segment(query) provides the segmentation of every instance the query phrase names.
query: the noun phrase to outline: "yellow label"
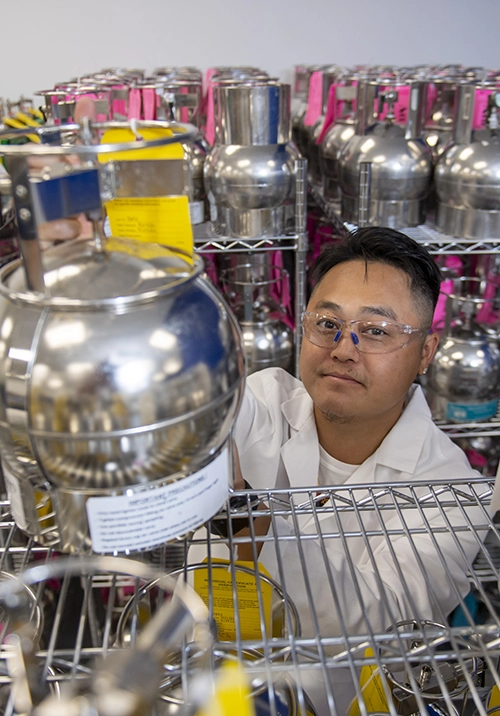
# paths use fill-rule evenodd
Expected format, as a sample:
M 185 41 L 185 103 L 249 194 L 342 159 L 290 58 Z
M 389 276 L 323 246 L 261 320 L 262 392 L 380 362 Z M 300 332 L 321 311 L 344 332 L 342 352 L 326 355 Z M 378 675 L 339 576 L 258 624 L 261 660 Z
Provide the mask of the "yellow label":
M 488 699 L 487 708 L 489 716 L 499 716 L 500 712 L 500 691 L 497 685 L 495 684 L 489 694 Z
M 175 252 L 170 252 L 167 247 L 157 244 L 147 243 L 140 241 L 124 241 L 118 238 L 108 237 L 105 244 L 106 250 L 122 253 L 142 259 L 147 260 L 164 257 L 169 255 L 180 256 Z M 187 262 L 191 257 L 183 255 L 183 257 Z
M 143 149 L 138 149 L 108 153 L 98 155 L 98 158 L 101 163 L 105 163 L 111 160 L 116 161 L 123 161 L 184 159 L 184 150 L 181 143 L 177 142 L 172 144 Z M 129 128 L 122 128 L 120 129 L 112 129 L 105 131 L 101 139 L 101 144 L 131 143 L 142 140 L 146 141 L 150 141 L 175 136 L 171 130 L 164 128 L 139 128 L 136 136 Z
M 242 640 L 262 639 L 261 622 L 261 615 L 259 607 L 258 590 L 262 593 L 263 615 L 267 637 L 271 636 L 271 621 L 272 585 L 261 578 L 257 584 L 254 562 L 237 561 L 235 564 L 251 569 L 253 573 L 235 569 L 235 574 L 240 632 Z M 228 560 L 212 560 L 211 578 L 213 613 L 218 629 L 218 636 L 221 641 L 233 641 L 237 638 L 235 624 L 235 607 L 233 599 L 233 582 Z M 209 607 L 209 569 L 197 569 L 194 574 L 194 588 Z M 268 573 L 259 562 L 258 569 L 260 574 L 269 577 Z
M 241 664 L 234 662 L 225 662 L 217 672 L 213 694 L 207 698 L 207 702 L 202 709 L 197 712 L 197 716 L 255 716 L 255 711 L 248 678 Z
M 192 257 L 194 250 L 193 236 L 189 210 L 189 201 L 187 196 L 166 196 L 164 197 L 135 197 L 114 199 L 105 205 L 110 224 L 111 234 L 116 237 L 123 237 L 145 242 L 160 244 L 173 247 Z M 184 150 L 180 142 L 171 145 L 99 155 L 99 161 L 105 163 L 110 160 L 121 161 L 156 160 L 184 159 Z M 136 137 L 129 128 L 107 130 L 102 137 L 101 143 L 112 144 L 136 141 Z M 162 128 L 141 128 L 140 133 L 141 138 L 147 141 L 173 136 L 173 131 Z
M 366 709 L 369 713 L 389 713 L 390 711 L 385 694 L 383 682 L 377 665 L 366 665 L 362 667 L 360 678 L 360 685 Z M 361 712 L 358 701 L 354 700 L 351 705 L 349 711 L 349 716 L 359 716 Z M 367 648 L 364 654 L 365 657 L 370 657 L 374 655 L 373 649 Z
M 174 197 L 156 197 L 118 198 L 106 203 L 106 209 L 109 219 L 112 236 L 128 238 L 135 240 L 169 246 L 180 250 L 189 256 L 193 255 L 194 246 L 192 229 L 190 221 L 188 196 L 176 196 Z

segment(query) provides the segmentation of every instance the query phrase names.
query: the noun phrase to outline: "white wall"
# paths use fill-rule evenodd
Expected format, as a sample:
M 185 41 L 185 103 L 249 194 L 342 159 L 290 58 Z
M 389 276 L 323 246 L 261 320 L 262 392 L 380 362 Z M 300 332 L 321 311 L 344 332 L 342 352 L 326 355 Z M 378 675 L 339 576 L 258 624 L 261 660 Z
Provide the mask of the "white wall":
M 500 2 L 496 0 L 297 0 L 86 0 L 77 3 L 70 0 L 0 0 L 0 46 L 1 52 L 0 97 L 15 99 L 22 93 L 32 95 L 36 90 L 52 87 L 55 82 L 108 66 L 135 66 L 150 70 L 159 65 L 194 65 L 204 69 L 215 65 L 253 64 L 286 81 L 291 81 L 294 63 L 335 63 L 347 65 L 358 63 L 396 64 L 459 63 L 499 68 L 498 31 L 500 24 Z

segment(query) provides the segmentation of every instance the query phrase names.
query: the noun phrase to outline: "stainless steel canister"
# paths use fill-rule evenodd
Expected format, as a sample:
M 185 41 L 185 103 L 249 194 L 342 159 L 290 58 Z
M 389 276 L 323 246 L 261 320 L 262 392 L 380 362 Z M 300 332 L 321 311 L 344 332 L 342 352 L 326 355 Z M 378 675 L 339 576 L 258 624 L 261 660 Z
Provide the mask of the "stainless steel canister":
M 153 508 L 156 498 L 165 510 L 174 507 L 167 530 L 182 534 L 190 529 L 190 509 L 174 490 L 161 489 L 181 482 L 206 467 L 222 451 L 238 407 L 242 385 L 243 363 L 238 327 L 220 295 L 202 275 L 201 260 L 189 261 L 169 250 L 113 239 L 102 251 L 92 242 L 77 242 L 44 252 L 44 277 L 51 296 L 27 290 L 22 269 L 11 263 L 0 274 L 1 391 L 0 408 L 0 443 L 6 471 L 18 477 L 20 486 L 42 482 L 49 485 L 57 517 L 63 551 L 127 552 L 150 548 L 178 535 L 156 533 L 135 522 L 141 502 Z M 129 503 L 131 522 L 118 520 L 114 535 L 106 528 Z M 219 475 L 228 473 L 222 456 L 218 464 Z M 98 501 L 105 497 L 116 499 L 116 503 Z
M 500 145 L 499 122 L 500 93 L 495 82 L 489 83 L 459 85 L 457 119 L 455 125 L 453 142 L 441 155 L 435 169 L 435 183 L 438 200 L 436 220 L 436 228 L 445 234 L 468 239 L 500 239 Z M 486 126 L 474 128 L 475 108 L 480 99 L 479 92 L 489 92 L 488 102 L 486 106 Z
M 361 225 L 382 225 L 397 229 L 414 226 L 424 222 L 426 215 L 426 201 L 430 190 L 433 166 L 431 153 L 422 136 L 425 111 L 425 83 L 417 81 L 405 82 L 396 79 L 359 82 L 358 87 L 356 133 L 342 150 L 339 161 L 339 180 L 341 191 L 342 220 Z M 396 122 L 394 107 L 405 87 L 409 90 L 407 123 L 405 127 Z
M 216 233 L 233 237 L 251 238 L 265 236 L 281 236 L 294 222 L 294 209 L 295 191 L 294 162 L 298 155 L 290 141 L 290 86 L 273 81 L 234 85 L 214 85 L 216 128 L 216 143 L 205 160 L 205 186 L 210 204 L 211 219 Z

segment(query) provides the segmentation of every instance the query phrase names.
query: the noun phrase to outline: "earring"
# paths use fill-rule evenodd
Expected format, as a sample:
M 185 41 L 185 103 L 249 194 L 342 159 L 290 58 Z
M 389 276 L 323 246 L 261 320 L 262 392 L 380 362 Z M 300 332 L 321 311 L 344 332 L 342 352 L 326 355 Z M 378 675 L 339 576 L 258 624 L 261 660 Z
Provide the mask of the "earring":
M 425 367 L 422 371 L 422 373 L 420 374 L 425 375 L 427 372 L 427 367 Z

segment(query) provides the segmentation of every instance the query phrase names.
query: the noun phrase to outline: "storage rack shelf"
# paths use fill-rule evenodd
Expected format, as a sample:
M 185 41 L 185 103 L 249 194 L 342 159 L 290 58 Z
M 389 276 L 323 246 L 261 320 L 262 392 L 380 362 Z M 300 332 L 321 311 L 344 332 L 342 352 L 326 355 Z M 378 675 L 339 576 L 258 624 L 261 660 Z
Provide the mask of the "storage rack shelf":
M 460 438 L 491 437 L 500 436 L 500 418 L 493 418 L 489 422 L 477 423 L 453 423 L 449 424 L 438 421 L 436 423 L 440 429 L 448 435 L 451 439 Z
M 273 237 L 239 238 L 220 236 L 214 232 L 211 223 L 207 222 L 193 227 L 195 251 L 200 254 L 217 253 L 228 253 L 281 250 L 293 251 L 295 259 L 294 264 L 295 359 L 294 364 L 295 375 L 299 376 L 299 360 L 301 336 L 300 316 L 306 303 L 306 259 L 308 247 L 308 239 L 306 229 L 307 191 L 306 174 L 307 162 L 301 158 L 294 161 L 295 189 L 295 229 L 293 234 Z
M 208 668 L 215 673 L 220 654 L 230 659 L 242 658 L 256 698 L 269 714 L 342 714 L 351 699 L 357 699 L 360 715 L 375 712 L 367 693 L 359 688 L 361 667 L 376 668 L 379 687 L 387 703 L 387 713 L 427 713 L 427 704 L 433 703 L 438 714 L 460 714 L 464 700 L 482 716 L 486 716 L 485 696 L 494 683 L 499 685 L 500 619 L 498 591 L 500 532 L 487 511 L 494 484 L 482 478 L 452 482 L 362 485 L 329 488 L 253 491 L 240 494 L 263 502 L 259 515 L 270 517 L 274 533 L 259 538 L 251 527 L 249 536 L 235 536 L 229 524 L 227 539 L 211 536 L 208 524 L 182 544 L 188 563 L 198 563 L 201 552 L 208 556 L 209 610 L 214 610 L 215 558 L 228 554 L 232 602 L 237 602 L 235 549 L 241 544 L 250 544 L 256 556 L 259 541 L 273 546 L 276 553 L 276 579 L 283 589 L 271 627 L 264 606 L 266 600 L 262 578 L 255 579 L 260 628 L 258 635 L 244 635 L 244 624 L 235 612 L 235 637 L 215 643 Z M 72 581 L 64 577 L 33 586 L 37 605 L 44 613 L 46 627 L 31 664 L 45 671 L 53 688 L 78 682 L 85 689 L 98 657 L 125 649 L 133 643 L 143 615 L 156 607 L 152 591 L 141 591 L 138 580 L 98 572 Z M 405 540 L 418 563 L 419 545 L 430 540 L 441 568 L 440 582 L 456 590 L 450 568 L 450 545 L 457 547 L 470 537 L 477 541 L 478 557 L 468 562 L 468 578 L 476 599 L 481 603 L 482 620 L 475 620 L 467 602 L 457 593 L 465 618 L 462 626 L 449 621 L 435 601 L 432 615 L 418 607 L 414 588 L 406 582 L 403 562 L 398 563 L 397 541 Z M 53 565 L 62 557 L 24 537 L 11 520 L 7 501 L 0 504 L 0 570 L 18 573 L 33 564 Z M 158 714 L 187 713 L 181 709 L 199 671 L 191 646 L 185 643 L 176 657 L 164 665 L 164 683 L 157 696 L 177 699 L 177 711 L 158 708 Z M 365 572 L 356 570 L 355 554 L 360 545 L 367 549 L 378 602 L 385 616 L 381 619 L 366 603 Z M 6 713 L 17 714 L 8 698 L 13 677 L 7 665 L 12 652 L 5 643 L 0 648 L 0 696 Z M 403 601 L 410 606 L 411 618 L 402 623 L 391 595 L 400 579 Z M 303 585 L 290 581 L 290 545 L 296 549 Z M 316 604 L 318 595 L 331 601 L 332 632 Z M 152 553 L 143 553 L 139 558 L 164 565 L 169 545 Z M 118 625 L 127 603 L 132 603 L 126 643 Z M 431 604 L 437 583 L 421 576 L 421 588 L 428 590 Z M 394 679 L 407 684 L 408 695 L 394 689 L 395 702 L 390 697 Z M 226 509 L 217 519 L 240 519 L 243 511 Z M 351 629 L 352 615 L 360 605 L 363 615 L 357 629 Z M 343 580 L 334 572 L 341 551 L 344 562 Z M 343 593 L 346 579 L 352 581 L 353 592 L 347 602 Z M 319 557 L 314 569 L 308 556 L 313 544 Z M 390 562 L 395 574 L 389 582 L 382 572 Z M 285 519 L 291 528 L 286 534 L 277 527 Z M 295 618 L 294 605 L 299 609 L 302 632 Z M 283 712 L 283 698 L 294 706 Z M 188 579 L 192 571 L 182 568 Z M 331 550 L 338 556 L 330 561 Z
M 494 239 L 473 240 L 456 238 L 439 233 L 429 223 L 419 226 L 402 229 L 402 231 L 424 245 L 432 254 L 439 255 L 453 254 L 457 255 L 478 254 L 496 254 L 500 248 L 500 240 Z M 340 205 L 326 200 L 321 191 L 317 186 L 309 184 L 309 191 L 316 204 L 320 207 L 326 217 L 343 236 L 356 226 L 342 222 L 340 216 Z

